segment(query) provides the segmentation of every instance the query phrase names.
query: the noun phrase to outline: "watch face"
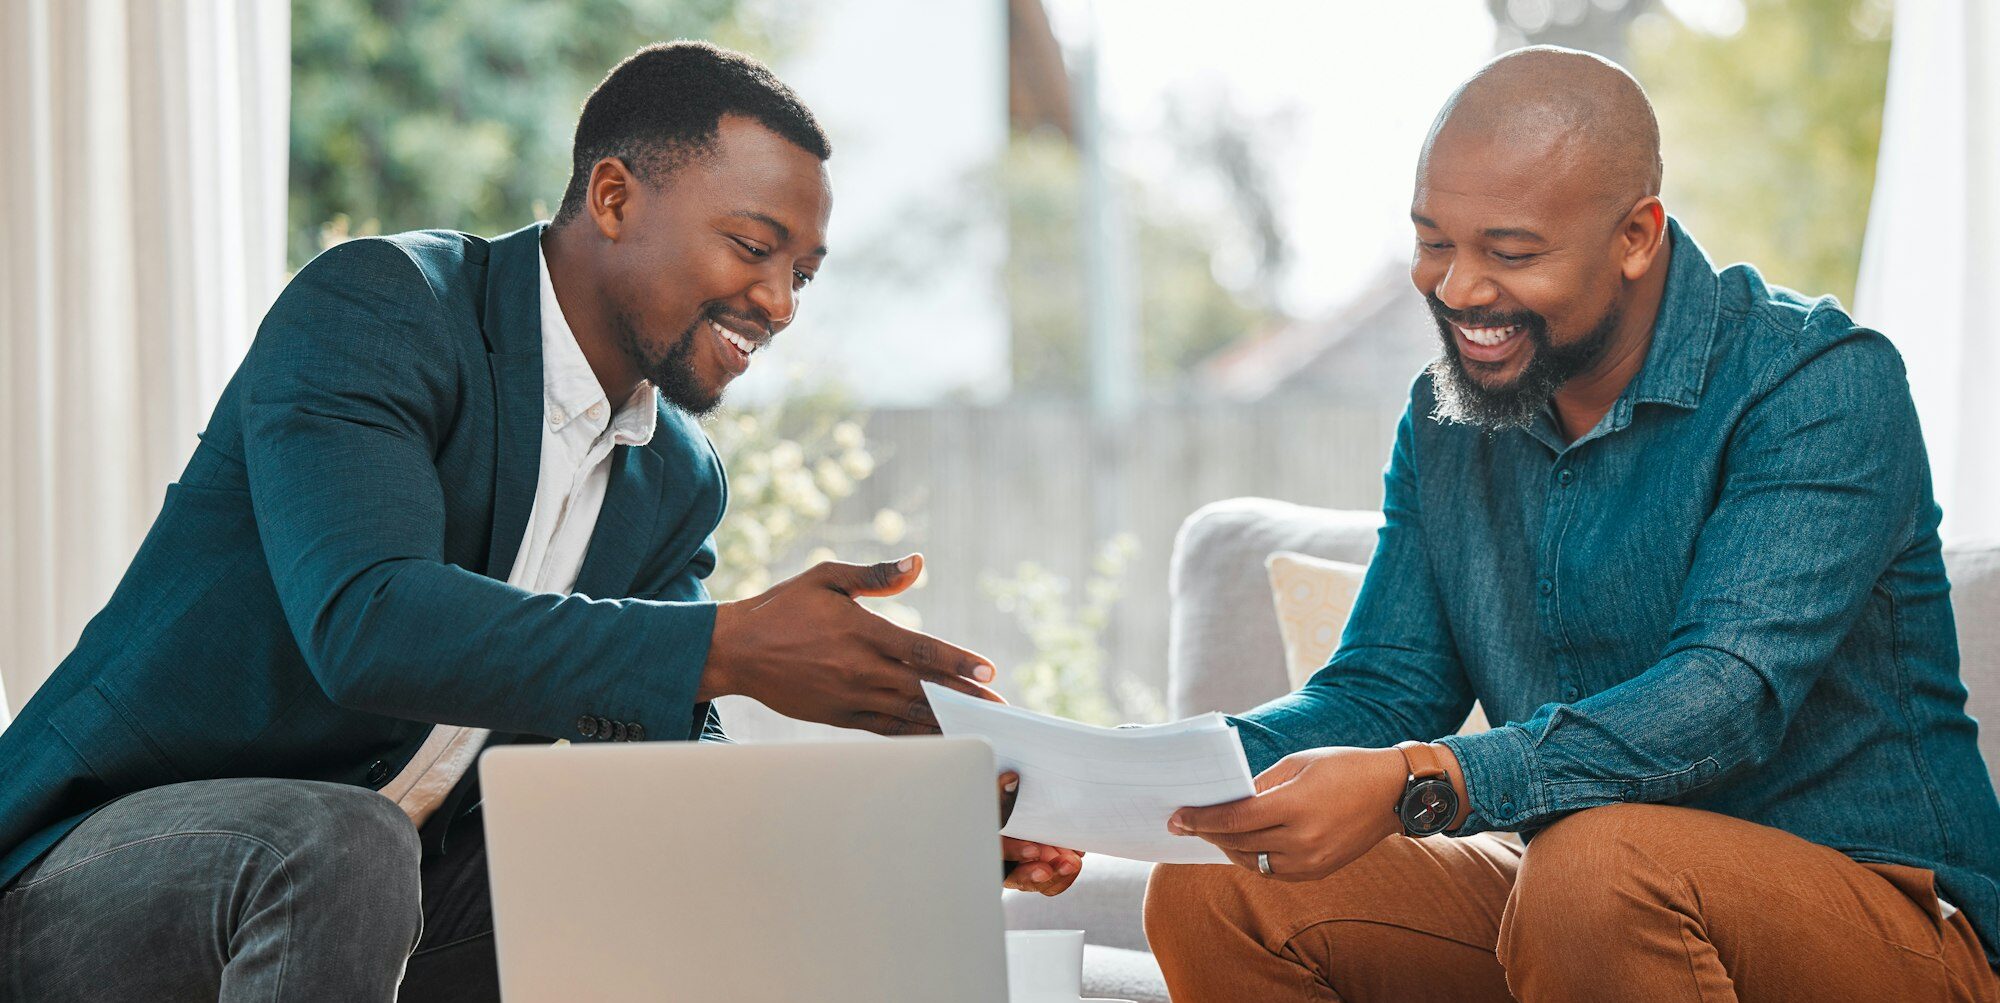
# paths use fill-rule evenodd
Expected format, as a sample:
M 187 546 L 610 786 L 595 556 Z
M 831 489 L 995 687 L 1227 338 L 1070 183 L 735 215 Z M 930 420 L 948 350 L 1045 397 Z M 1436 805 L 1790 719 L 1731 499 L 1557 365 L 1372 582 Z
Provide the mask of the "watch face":
M 1398 812 L 1407 834 L 1423 836 L 1442 832 L 1456 815 L 1459 807 L 1456 792 L 1448 781 L 1433 778 L 1417 782 L 1406 791 Z

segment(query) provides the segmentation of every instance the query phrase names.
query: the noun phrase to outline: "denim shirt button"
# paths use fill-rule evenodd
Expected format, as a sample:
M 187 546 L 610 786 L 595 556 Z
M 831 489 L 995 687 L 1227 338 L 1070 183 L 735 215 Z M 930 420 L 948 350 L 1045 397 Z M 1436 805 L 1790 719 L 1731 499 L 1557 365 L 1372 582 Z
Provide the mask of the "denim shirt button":
M 1574 481 L 1575 476 L 1572 470 L 1565 468 L 1560 471 L 1557 477 L 1559 485 L 1567 487 Z
M 1544 578 L 1538 582 L 1538 588 L 1541 594 L 1546 596 L 1552 593 L 1553 589 L 1553 584 L 1551 580 Z
M 1576 700 L 1580 697 L 1580 690 L 1574 685 L 1565 687 L 1564 691 L 1564 697 L 1566 701 L 1572 702 Z
M 1635 800 L 1637 793 L 1635 787 L 1628 785 L 1621 790 L 1621 798 L 1625 801 L 1629 802 Z
M 1500 806 L 1500 812 L 1503 817 L 1511 816 L 1515 810 L 1512 801 L 1503 801 Z

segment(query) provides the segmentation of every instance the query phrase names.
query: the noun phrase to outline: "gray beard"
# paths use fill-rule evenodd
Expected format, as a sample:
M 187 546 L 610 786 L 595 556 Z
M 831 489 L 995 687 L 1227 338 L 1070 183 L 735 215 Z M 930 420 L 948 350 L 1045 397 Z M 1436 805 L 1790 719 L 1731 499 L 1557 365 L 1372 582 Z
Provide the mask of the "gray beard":
M 1506 386 L 1486 387 L 1468 372 L 1460 355 L 1449 322 L 1436 317 L 1445 349 L 1425 370 L 1432 379 L 1434 401 L 1432 418 L 1445 422 L 1475 426 L 1494 433 L 1530 427 L 1561 385 L 1595 365 L 1606 354 L 1619 322 L 1620 313 L 1614 308 L 1578 343 L 1559 347 L 1551 344 L 1540 326 L 1518 336 L 1534 338 L 1534 354 L 1520 375 Z

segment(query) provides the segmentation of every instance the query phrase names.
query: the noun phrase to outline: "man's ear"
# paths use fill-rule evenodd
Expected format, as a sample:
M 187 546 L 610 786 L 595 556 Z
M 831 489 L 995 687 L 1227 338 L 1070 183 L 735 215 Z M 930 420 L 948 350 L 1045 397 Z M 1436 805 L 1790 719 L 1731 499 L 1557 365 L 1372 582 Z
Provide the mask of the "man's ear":
M 1666 221 L 1664 206 L 1659 197 L 1649 195 L 1638 201 L 1620 224 L 1616 239 L 1622 275 L 1628 281 L 1636 281 L 1648 273 L 1663 244 Z
M 586 193 L 587 197 L 586 210 L 597 230 L 607 240 L 616 241 L 621 236 L 627 205 L 636 185 L 636 180 L 622 160 L 616 157 L 604 157 L 593 166 Z

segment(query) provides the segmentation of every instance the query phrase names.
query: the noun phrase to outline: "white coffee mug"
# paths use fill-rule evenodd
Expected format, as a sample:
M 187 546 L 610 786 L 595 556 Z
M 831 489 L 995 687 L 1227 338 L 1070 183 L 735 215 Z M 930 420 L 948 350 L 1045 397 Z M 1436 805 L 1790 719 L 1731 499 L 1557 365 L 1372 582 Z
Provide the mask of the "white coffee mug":
M 1057 1001 L 1077 1001 L 1081 994 L 1082 964 L 1085 931 L 1080 930 L 1028 930 L 1006 932 L 1006 954 L 1010 1003 L 1053 1003 Z

